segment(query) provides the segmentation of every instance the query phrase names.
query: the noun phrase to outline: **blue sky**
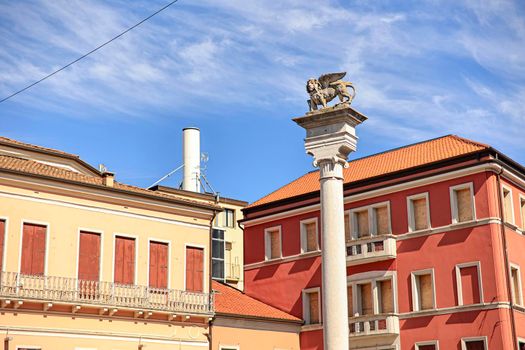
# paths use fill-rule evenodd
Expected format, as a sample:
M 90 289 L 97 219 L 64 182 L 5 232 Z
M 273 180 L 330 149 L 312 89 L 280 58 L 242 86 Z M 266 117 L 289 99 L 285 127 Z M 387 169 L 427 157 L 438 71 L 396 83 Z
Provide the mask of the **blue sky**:
M 202 150 L 209 154 L 206 173 L 213 186 L 224 195 L 252 201 L 313 169 L 303 147 L 304 132 L 290 120 L 307 112 L 305 80 L 326 72 L 347 71 L 347 77 L 358 89 L 353 106 L 370 119 L 357 130 L 360 140 L 354 158 L 415 142 L 452 133 L 490 144 L 523 164 L 525 159 L 525 3 L 521 1 L 322 1 L 180 0 L 176 4 L 120 39 L 63 72 L 0 105 L 0 135 L 75 153 L 95 166 L 102 163 L 115 172 L 119 181 L 145 187 L 181 164 L 181 129 L 189 125 L 201 128 Z M 0 97 L 4 97 L 65 64 L 109 39 L 161 7 L 169 1 L 17 1 L 0 1 Z M 178 185 L 180 174 L 164 184 Z

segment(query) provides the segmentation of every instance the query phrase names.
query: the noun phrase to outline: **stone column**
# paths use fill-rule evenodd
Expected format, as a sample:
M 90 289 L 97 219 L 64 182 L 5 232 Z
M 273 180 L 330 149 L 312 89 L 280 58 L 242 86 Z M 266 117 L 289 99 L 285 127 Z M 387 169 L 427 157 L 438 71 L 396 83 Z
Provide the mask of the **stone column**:
M 297 124 L 306 129 L 305 150 L 314 158 L 314 165 L 320 168 L 320 187 L 322 248 L 322 298 L 324 350 L 340 350 L 349 348 L 349 331 L 347 295 L 346 253 L 344 227 L 343 178 L 343 168 L 347 166 L 347 158 L 350 153 L 356 150 L 357 138 L 354 128 L 368 118 L 356 111 L 347 104 L 337 106 L 307 113 L 305 116 L 293 119 Z

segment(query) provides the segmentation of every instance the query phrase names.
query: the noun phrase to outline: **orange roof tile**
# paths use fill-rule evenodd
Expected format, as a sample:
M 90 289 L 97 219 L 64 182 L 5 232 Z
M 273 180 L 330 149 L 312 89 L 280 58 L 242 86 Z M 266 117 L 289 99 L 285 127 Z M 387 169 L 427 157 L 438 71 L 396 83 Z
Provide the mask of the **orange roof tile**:
M 212 285 L 212 289 L 216 292 L 214 297 L 215 311 L 218 314 L 225 314 L 239 316 L 243 316 L 291 321 L 294 321 L 300 323 L 302 320 L 285 312 L 264 303 L 247 295 L 240 291 L 232 287 L 213 280 Z
M 0 143 L 11 145 L 16 147 L 20 147 L 32 149 L 37 151 L 41 151 L 48 152 L 70 157 L 79 158 L 79 157 L 80 156 L 69 153 L 54 149 L 35 145 L 26 143 L 5 137 L 0 137 Z
M 477 152 L 481 150 L 490 148 L 490 146 L 473 141 L 454 135 L 448 135 L 442 137 L 410 145 L 354 160 L 349 162 L 349 167 L 344 170 L 344 182 L 349 183 L 384 175 L 464 155 Z M 320 189 L 319 180 L 319 171 L 312 171 L 273 192 L 249 205 L 248 208 L 317 191 Z

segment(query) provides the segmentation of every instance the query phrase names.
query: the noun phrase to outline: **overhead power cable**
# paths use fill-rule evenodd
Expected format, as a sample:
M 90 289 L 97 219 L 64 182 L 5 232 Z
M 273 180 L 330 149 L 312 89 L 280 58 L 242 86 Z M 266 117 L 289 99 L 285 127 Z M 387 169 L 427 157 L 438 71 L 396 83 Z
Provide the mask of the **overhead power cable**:
M 107 41 L 85 54 L 49 74 L 25 87 L 0 100 L 0 104 L 1 103 L 25 91 L 34 86 L 58 73 L 90 55 L 95 52 L 124 35 L 166 9 L 178 1 L 179 0 L 174 0 L 169 3 L 163 7 L 147 17 L 127 29 L 111 39 Z

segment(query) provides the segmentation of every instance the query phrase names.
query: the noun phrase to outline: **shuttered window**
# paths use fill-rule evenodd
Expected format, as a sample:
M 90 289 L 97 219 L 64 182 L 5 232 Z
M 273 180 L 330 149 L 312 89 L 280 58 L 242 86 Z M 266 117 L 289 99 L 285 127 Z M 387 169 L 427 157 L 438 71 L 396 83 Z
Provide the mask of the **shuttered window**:
M 504 220 L 507 222 L 512 223 L 514 222 L 513 218 L 512 205 L 512 192 L 508 189 L 504 188 L 502 189 L 503 195 L 503 202 L 504 216 Z
M 347 289 L 347 295 L 348 309 L 348 313 L 349 317 L 353 317 L 355 313 L 354 314 L 353 303 L 353 295 L 352 286 L 348 286 Z
M 372 288 L 371 283 L 366 283 L 364 284 L 360 284 L 358 285 L 359 293 L 359 304 L 361 313 L 359 314 L 364 315 L 369 315 L 373 314 L 372 290 Z
M 46 234 L 47 228 L 44 226 L 24 223 L 23 228 L 22 257 L 20 273 L 30 275 L 44 275 L 45 264 Z
M 360 237 L 365 237 L 370 236 L 368 210 L 363 210 L 361 211 L 357 212 L 353 215 L 356 221 L 357 227 L 357 237 L 362 238 Z
M 169 247 L 167 243 L 164 243 L 151 241 L 149 249 L 149 286 L 153 288 L 161 288 L 166 289 L 168 286 L 168 249 Z
M 391 313 L 394 311 L 393 304 L 392 281 L 393 280 L 386 280 L 378 281 L 377 284 L 379 300 L 380 313 Z
M 478 266 L 470 266 L 468 267 L 461 267 L 459 270 L 459 274 L 461 282 L 462 305 L 476 304 L 480 303 L 479 277 L 478 272 Z
M 464 188 L 454 190 L 454 197 L 457 213 L 456 222 L 463 222 L 473 220 L 474 216 L 473 213 L 472 198 L 472 194 L 469 186 Z
M 388 208 L 385 204 L 385 206 L 377 207 L 373 208 L 374 218 L 376 230 L 376 234 L 379 235 L 385 235 L 389 233 L 389 221 Z
M 415 311 L 425 310 L 434 308 L 434 294 L 432 278 L 432 273 L 419 273 L 414 276 L 413 281 L 415 285 L 413 289 L 414 293 L 413 297 L 414 307 Z
M 421 230 L 429 228 L 428 211 L 428 205 L 427 196 L 411 199 L 410 200 L 410 209 L 409 207 L 410 213 L 410 230 L 413 231 Z
M 135 276 L 135 239 L 126 237 L 121 237 L 117 236 L 115 239 L 115 256 L 114 279 L 114 283 L 127 284 L 134 284 Z
M 344 217 L 345 241 L 347 242 L 351 240 L 351 230 L 350 221 L 350 217 L 349 213 L 345 213 Z
M 305 313 L 304 317 L 307 324 L 319 324 L 321 320 L 320 319 L 320 296 L 317 290 L 306 291 L 303 293 L 304 301 L 303 299 Z
M 186 247 L 186 290 L 189 291 L 199 292 L 203 292 L 204 270 L 204 251 L 202 248 L 192 247 Z
M 99 281 L 100 273 L 100 259 L 101 237 L 99 234 L 82 231 L 80 233 L 78 269 L 78 277 L 80 280 L 93 281 Z
M 521 226 L 522 230 L 525 229 L 525 198 L 520 198 L 520 208 Z
M 466 350 L 485 350 L 485 342 L 482 340 L 471 340 L 469 341 L 465 341 L 465 346 Z
M 317 220 L 309 220 L 301 223 L 301 241 L 302 251 L 305 252 L 317 251 L 319 248 L 318 243 Z
M 266 250 L 265 254 L 267 260 L 281 258 L 281 236 L 280 227 L 268 229 L 265 232 L 265 250 Z
M 3 259 L 5 240 L 5 234 L 6 236 L 5 227 L 5 221 L 1 220 L 0 221 L 0 272 L 3 271 Z
M 511 276 L 513 297 L 513 301 L 515 304 L 522 305 L 522 294 L 520 289 L 521 287 L 520 279 L 521 281 L 520 271 L 519 269 L 515 267 L 511 267 Z

